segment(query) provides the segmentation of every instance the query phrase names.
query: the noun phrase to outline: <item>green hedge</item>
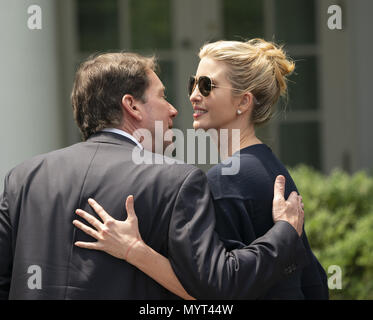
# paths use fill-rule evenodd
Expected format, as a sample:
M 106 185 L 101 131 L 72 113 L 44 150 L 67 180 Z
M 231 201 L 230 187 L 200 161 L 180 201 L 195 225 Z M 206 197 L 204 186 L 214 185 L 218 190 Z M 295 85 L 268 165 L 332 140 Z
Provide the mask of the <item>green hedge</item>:
M 330 299 L 373 299 L 373 177 L 365 172 L 359 172 L 353 175 L 346 174 L 340 170 L 335 170 L 328 177 L 306 166 L 300 166 L 289 170 L 302 196 L 305 207 L 305 229 L 313 251 L 328 274 L 329 279 L 335 272 L 328 273 L 329 266 L 336 265 L 342 269 L 342 289 L 329 289 Z

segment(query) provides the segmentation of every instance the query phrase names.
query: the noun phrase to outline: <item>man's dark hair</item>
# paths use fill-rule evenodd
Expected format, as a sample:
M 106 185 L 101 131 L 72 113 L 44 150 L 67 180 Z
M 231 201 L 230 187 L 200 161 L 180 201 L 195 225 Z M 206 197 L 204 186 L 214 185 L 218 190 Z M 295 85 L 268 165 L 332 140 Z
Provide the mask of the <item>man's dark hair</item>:
M 105 128 L 119 126 L 123 123 L 122 98 L 125 94 L 129 94 L 133 95 L 135 99 L 139 99 L 145 102 L 145 92 L 149 85 L 147 73 L 150 70 L 155 71 L 157 67 L 155 57 L 147 58 L 134 53 L 108 53 L 99 55 L 89 59 L 81 64 L 76 74 L 73 88 L 71 96 L 74 117 L 85 141 L 91 135 Z

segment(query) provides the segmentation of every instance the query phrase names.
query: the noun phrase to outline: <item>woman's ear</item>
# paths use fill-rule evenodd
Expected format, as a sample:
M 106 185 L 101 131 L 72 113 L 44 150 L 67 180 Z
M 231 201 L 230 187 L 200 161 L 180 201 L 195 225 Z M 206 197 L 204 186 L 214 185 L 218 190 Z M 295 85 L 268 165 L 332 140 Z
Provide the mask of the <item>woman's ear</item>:
M 122 107 L 127 114 L 135 120 L 139 121 L 143 120 L 142 119 L 141 109 L 136 105 L 140 102 L 131 95 L 129 94 L 125 94 L 122 98 Z
M 238 110 L 240 110 L 240 114 L 242 114 L 248 111 L 251 113 L 254 106 L 254 97 L 252 93 L 250 92 L 243 94 L 239 102 L 238 106 Z

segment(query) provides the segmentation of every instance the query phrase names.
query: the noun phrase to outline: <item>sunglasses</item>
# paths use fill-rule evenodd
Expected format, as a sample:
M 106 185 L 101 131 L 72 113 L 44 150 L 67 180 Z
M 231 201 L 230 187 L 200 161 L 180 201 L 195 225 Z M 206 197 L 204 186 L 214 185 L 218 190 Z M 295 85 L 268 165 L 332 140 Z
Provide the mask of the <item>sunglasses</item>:
M 194 75 L 189 78 L 188 90 L 189 96 L 191 96 L 197 85 L 201 94 L 206 97 L 209 96 L 209 95 L 213 88 L 224 88 L 233 90 L 237 91 L 241 91 L 244 92 L 245 90 L 236 89 L 228 87 L 223 87 L 214 85 L 211 78 L 207 76 L 202 76 L 197 79 Z M 260 105 L 260 104 L 254 95 L 253 96 L 254 103 L 256 106 Z
M 211 78 L 207 76 L 202 76 L 197 79 L 194 75 L 189 78 L 188 91 L 190 97 L 197 85 L 200 92 L 203 96 L 207 97 L 215 86 L 212 82 Z
M 188 90 L 189 96 L 191 96 L 197 85 L 201 94 L 205 97 L 209 96 L 209 95 L 213 88 L 222 88 L 241 91 L 245 91 L 244 90 L 234 89 L 230 87 L 223 87 L 214 85 L 211 78 L 207 76 L 202 76 L 197 79 L 194 75 L 189 78 Z

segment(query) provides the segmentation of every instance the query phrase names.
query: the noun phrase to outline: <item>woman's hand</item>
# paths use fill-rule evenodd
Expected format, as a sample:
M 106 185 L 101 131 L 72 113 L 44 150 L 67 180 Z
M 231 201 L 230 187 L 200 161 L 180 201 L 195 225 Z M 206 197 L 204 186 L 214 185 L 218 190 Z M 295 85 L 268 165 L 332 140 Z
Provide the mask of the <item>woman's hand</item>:
M 104 222 L 101 222 L 90 214 L 80 209 L 75 212 L 96 229 L 94 229 L 84 224 L 77 220 L 73 220 L 73 224 L 84 232 L 97 240 L 97 242 L 76 242 L 75 245 L 82 248 L 98 250 L 104 251 L 117 258 L 125 260 L 139 269 L 170 291 L 184 299 L 192 300 L 193 298 L 185 290 L 176 276 L 168 259 L 146 245 L 143 241 L 139 232 L 137 216 L 134 210 L 134 203 L 133 196 L 128 196 L 126 200 L 126 208 L 128 216 L 125 221 L 114 220 L 97 202 L 92 199 L 87 200 L 90 205 Z M 131 255 L 127 254 L 131 251 Z
M 137 216 L 134 210 L 134 204 L 133 195 L 127 197 L 126 201 L 127 219 L 124 221 L 114 220 L 94 199 L 89 199 L 88 202 L 102 220 L 104 222 L 101 222 L 93 216 L 83 210 L 79 209 L 75 210 L 77 214 L 88 222 L 94 229 L 77 220 L 73 221 L 74 226 L 80 229 L 97 240 L 97 242 L 83 242 L 79 241 L 74 244 L 77 246 L 83 248 L 104 251 L 117 258 L 122 259 L 127 261 L 129 252 L 134 245 L 138 242 L 143 242 L 143 241 L 139 232 Z

